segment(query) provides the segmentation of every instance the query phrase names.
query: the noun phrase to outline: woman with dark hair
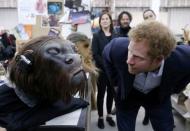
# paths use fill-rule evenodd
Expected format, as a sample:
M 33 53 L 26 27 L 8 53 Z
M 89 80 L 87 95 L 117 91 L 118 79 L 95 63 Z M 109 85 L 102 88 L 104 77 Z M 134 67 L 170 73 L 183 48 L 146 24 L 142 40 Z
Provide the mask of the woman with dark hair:
M 100 29 L 97 33 L 93 34 L 92 45 L 92 49 L 93 57 L 95 61 L 96 66 L 100 69 L 100 71 L 97 83 L 98 92 L 97 93 L 97 101 L 98 117 L 99 115 L 98 122 L 98 127 L 101 129 L 105 128 L 104 127 L 103 108 L 104 98 L 106 90 L 107 87 L 107 97 L 106 101 L 107 115 L 106 120 L 110 126 L 115 126 L 115 123 L 113 119 L 112 120 L 111 112 L 113 101 L 113 88 L 110 84 L 107 76 L 105 72 L 105 67 L 104 69 L 103 63 L 102 52 L 104 48 L 115 36 L 114 32 L 113 31 L 113 23 L 111 15 L 107 12 L 105 12 L 101 14 L 99 20 Z

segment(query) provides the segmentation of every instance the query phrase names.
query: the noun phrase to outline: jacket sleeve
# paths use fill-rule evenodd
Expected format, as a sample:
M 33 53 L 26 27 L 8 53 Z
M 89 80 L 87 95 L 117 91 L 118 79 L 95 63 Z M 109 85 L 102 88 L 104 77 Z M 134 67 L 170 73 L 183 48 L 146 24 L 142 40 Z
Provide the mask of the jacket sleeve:
M 110 82 L 112 86 L 117 86 L 117 71 L 114 65 L 113 60 L 111 57 L 111 54 L 114 53 L 112 49 L 113 49 L 113 46 L 115 41 L 114 39 L 109 43 L 111 44 L 109 44 L 104 48 L 102 56 L 103 56 L 103 61 L 105 70 Z
M 173 82 L 172 83 L 174 84 L 173 87 L 172 89 L 173 93 L 179 93 L 183 90 L 184 90 L 188 83 L 190 83 L 190 46 L 184 45 L 178 45 L 175 50 L 170 56 L 172 58 L 170 58 L 172 62 L 169 63 L 172 63 L 171 68 L 175 71 L 171 72 L 174 74 L 171 74 Z M 174 83 L 174 79 L 176 82 Z
M 99 46 L 100 42 L 99 44 L 99 39 L 97 34 L 95 34 L 93 35 L 92 44 L 92 49 L 93 57 L 95 61 L 97 67 L 103 69 L 103 63 L 101 53 L 103 52 L 100 52 L 100 46 L 99 48 L 100 44 Z

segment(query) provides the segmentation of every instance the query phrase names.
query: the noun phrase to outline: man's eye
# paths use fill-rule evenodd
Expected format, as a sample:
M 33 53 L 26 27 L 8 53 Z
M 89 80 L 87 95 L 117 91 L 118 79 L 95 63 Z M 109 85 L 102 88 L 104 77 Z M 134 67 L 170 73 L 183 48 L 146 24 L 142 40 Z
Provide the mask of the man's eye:
M 134 58 L 135 59 L 139 61 L 141 61 L 146 60 L 144 58 L 137 56 L 133 56 Z
M 48 48 L 48 53 L 52 55 L 58 55 L 60 52 L 61 51 L 57 48 L 50 48 L 49 50 Z

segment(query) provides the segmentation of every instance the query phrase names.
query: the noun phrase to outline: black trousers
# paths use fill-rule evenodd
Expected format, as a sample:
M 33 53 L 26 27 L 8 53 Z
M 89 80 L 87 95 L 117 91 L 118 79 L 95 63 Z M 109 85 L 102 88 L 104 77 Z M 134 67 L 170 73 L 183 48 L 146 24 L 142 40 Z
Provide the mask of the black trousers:
M 105 73 L 106 72 L 100 72 L 97 83 L 98 92 L 97 93 L 97 105 L 98 113 L 99 117 L 102 117 L 103 116 L 104 98 L 106 90 L 107 92 L 107 96 L 106 103 L 107 113 L 110 114 L 111 114 L 112 107 L 113 103 L 113 88 L 112 88 L 108 79 Z
M 116 114 L 118 130 L 121 131 L 135 131 L 135 128 L 136 118 L 140 107 L 142 106 L 145 108 L 146 112 L 149 117 L 150 121 L 154 131 L 173 131 L 174 124 L 174 120 L 172 112 L 172 107 L 171 103 L 170 96 L 166 97 L 165 98 L 162 102 L 159 102 L 158 91 L 159 93 L 159 88 L 156 88 L 151 92 L 146 95 L 134 89 L 133 88 L 131 92 L 128 96 L 128 99 L 122 104 L 126 107 L 125 108 L 117 107 L 117 111 Z

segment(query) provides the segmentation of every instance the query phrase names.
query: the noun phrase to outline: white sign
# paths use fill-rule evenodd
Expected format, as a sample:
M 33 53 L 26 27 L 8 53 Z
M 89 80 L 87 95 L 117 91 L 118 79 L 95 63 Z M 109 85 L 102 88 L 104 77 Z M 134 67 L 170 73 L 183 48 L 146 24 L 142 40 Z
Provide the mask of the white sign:
M 18 20 L 19 24 L 32 24 L 32 25 L 36 24 L 36 17 L 34 7 L 36 0 L 18 0 Z

